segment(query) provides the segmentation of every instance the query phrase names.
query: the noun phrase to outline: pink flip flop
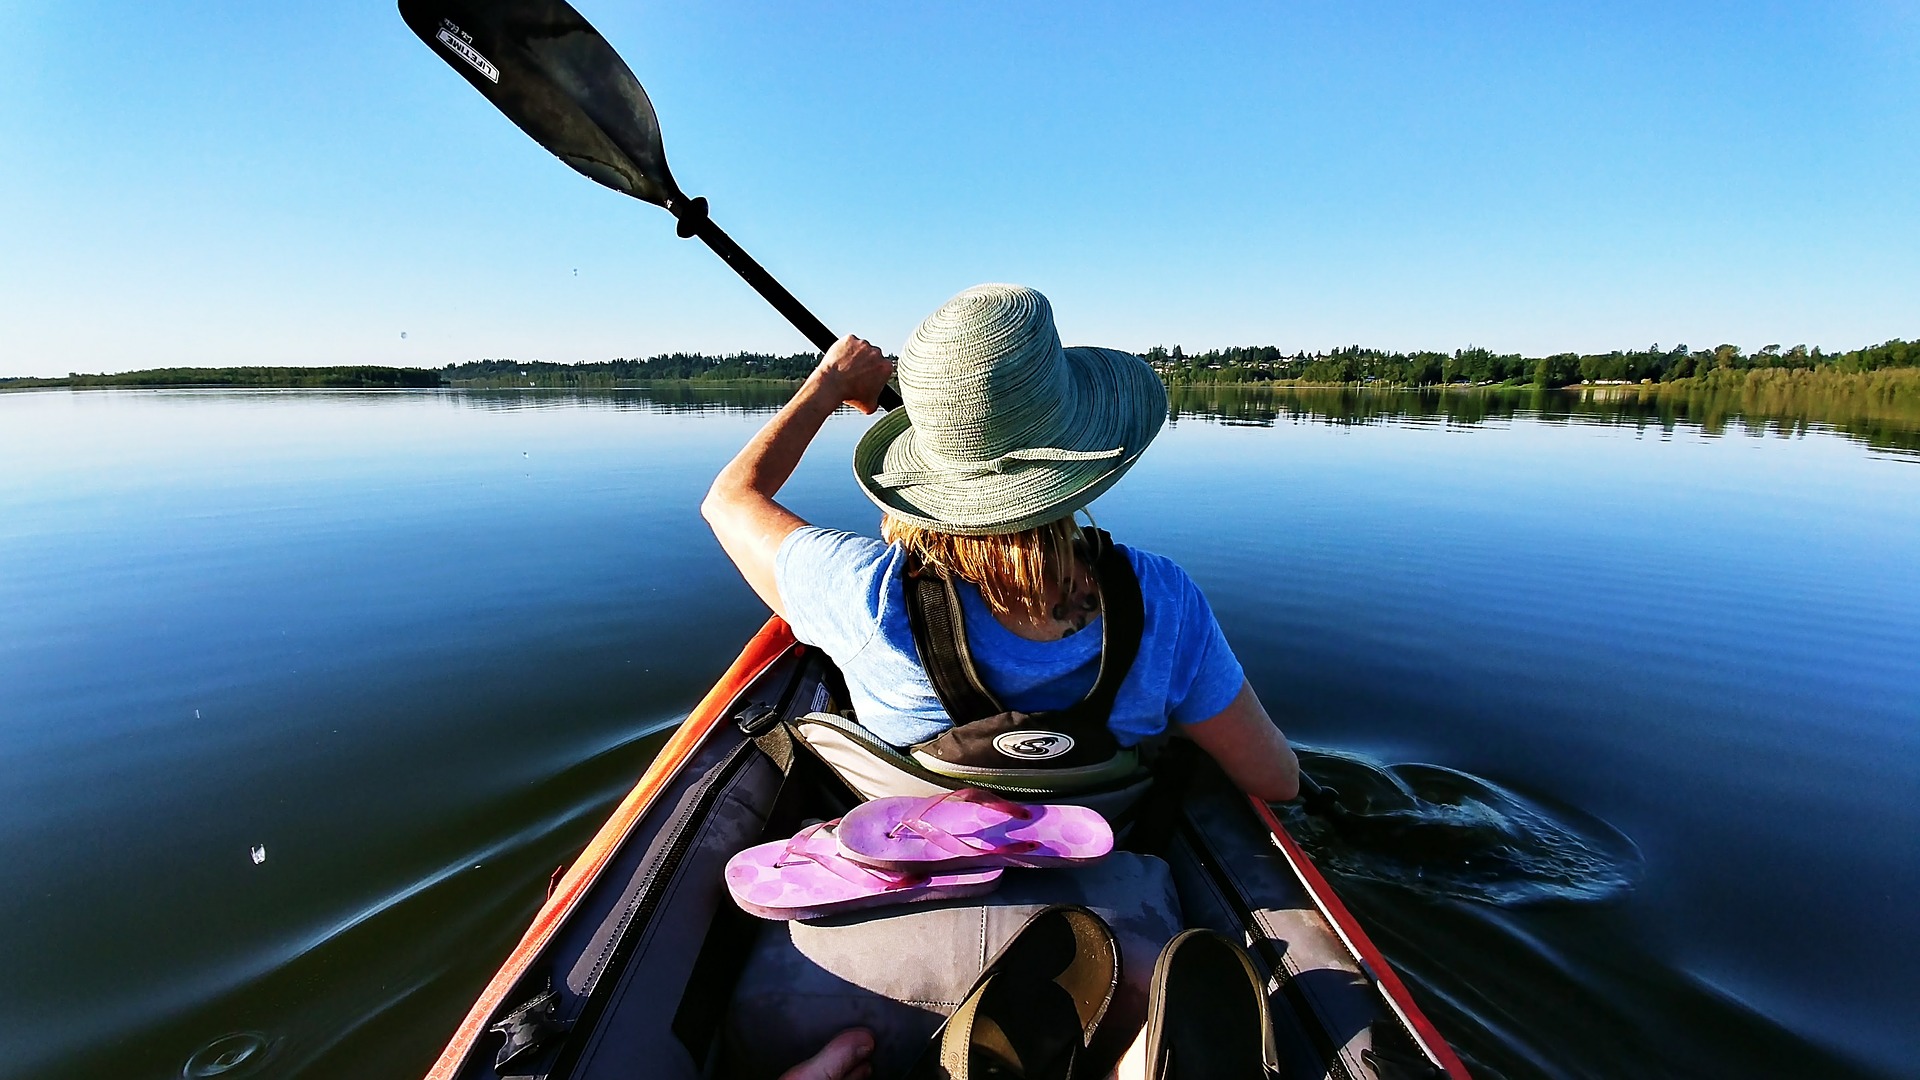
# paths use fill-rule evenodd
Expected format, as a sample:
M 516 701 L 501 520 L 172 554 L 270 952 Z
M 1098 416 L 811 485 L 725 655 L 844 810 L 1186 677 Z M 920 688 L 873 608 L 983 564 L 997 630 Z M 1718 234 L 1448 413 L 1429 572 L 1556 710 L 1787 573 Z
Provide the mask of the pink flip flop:
M 964 897 L 989 892 L 997 886 L 1001 871 L 993 869 L 937 876 L 924 871 L 902 872 L 876 869 L 850 861 L 840 853 L 834 829 L 838 822 L 822 822 L 806 827 L 789 840 L 777 841 L 742 850 L 728 861 L 724 877 L 735 903 L 747 912 L 771 920 L 808 919 L 834 913 L 893 904 Z
M 1020 805 L 983 790 L 965 788 L 929 798 L 893 797 L 868 801 L 847 813 L 835 833 L 843 855 L 854 862 L 885 870 L 924 872 L 997 867 L 1050 867 L 1094 863 L 1112 851 L 1114 839 L 1110 825 L 1097 811 L 1074 805 Z

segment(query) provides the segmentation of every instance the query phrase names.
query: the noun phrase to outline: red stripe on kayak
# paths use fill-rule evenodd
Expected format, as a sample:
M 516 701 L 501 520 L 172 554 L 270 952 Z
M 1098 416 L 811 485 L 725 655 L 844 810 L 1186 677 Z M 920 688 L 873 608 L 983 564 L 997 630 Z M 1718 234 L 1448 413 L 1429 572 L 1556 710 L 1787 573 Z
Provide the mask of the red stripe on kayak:
M 632 829 L 741 692 L 796 642 L 789 626 L 776 615 L 766 623 L 678 729 L 554 889 L 519 942 L 477 1000 L 430 1071 L 425 1080 L 451 1080 L 462 1067 L 489 1020 L 550 941 Z
M 1316 905 L 1356 956 L 1373 971 L 1377 984 L 1395 1006 L 1431 1058 L 1451 1080 L 1470 1080 L 1470 1075 L 1459 1058 L 1413 1000 L 1408 990 L 1354 917 L 1305 853 L 1291 837 L 1268 805 L 1260 800 L 1249 798 L 1250 803 L 1267 826 L 1275 842 L 1315 900 Z

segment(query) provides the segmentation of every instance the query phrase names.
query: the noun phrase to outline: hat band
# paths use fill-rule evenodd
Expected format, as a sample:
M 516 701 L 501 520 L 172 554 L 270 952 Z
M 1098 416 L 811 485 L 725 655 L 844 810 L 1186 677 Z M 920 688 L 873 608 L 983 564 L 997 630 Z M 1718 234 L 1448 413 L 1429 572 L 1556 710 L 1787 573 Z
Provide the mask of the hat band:
M 1013 450 L 989 461 L 969 466 L 947 469 L 900 470 L 877 473 L 870 480 L 876 486 L 891 490 L 928 484 L 959 481 L 1013 472 L 1032 464 L 1055 462 L 1094 461 L 1118 458 L 1125 453 L 1124 447 L 1093 451 L 1077 451 L 1048 447 Z

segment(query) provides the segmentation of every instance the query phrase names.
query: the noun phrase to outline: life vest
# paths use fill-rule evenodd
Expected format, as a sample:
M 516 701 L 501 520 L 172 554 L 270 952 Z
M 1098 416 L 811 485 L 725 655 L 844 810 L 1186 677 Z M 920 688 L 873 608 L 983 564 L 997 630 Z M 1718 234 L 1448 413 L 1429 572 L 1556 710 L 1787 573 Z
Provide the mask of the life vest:
M 954 726 L 936 738 L 902 750 L 877 738 L 862 725 L 819 704 L 767 736 L 772 739 L 792 738 L 822 760 L 861 798 L 932 794 L 962 786 L 987 788 L 1027 801 L 1067 798 L 1113 816 L 1137 800 L 1153 779 L 1136 749 L 1120 747 L 1107 725 L 1119 690 L 1138 653 L 1144 629 L 1144 603 L 1132 565 L 1104 531 L 1083 530 L 1090 540 L 1084 554 L 1100 587 L 1103 607 L 1101 661 L 1093 689 L 1079 702 L 1062 710 L 1029 714 L 1007 710 L 985 687 L 967 652 L 964 620 L 955 583 L 927 568 L 910 564 L 903 586 L 917 652 Z M 760 737 L 758 724 L 748 732 Z
M 903 584 L 909 622 L 919 659 L 954 727 L 937 737 L 909 748 L 911 756 L 928 771 L 969 783 L 1039 784 L 1049 788 L 1099 785 L 1133 774 L 1139 765 L 1137 752 L 1120 746 L 1108 727 L 1118 692 L 1139 651 L 1144 628 L 1144 602 L 1132 563 L 1103 530 L 1088 530 L 1085 556 L 1100 590 L 1102 647 L 1096 683 L 1080 701 L 1063 709 L 1029 714 L 1006 709 L 985 686 L 968 650 L 962 605 L 955 583 L 948 575 L 910 561 Z

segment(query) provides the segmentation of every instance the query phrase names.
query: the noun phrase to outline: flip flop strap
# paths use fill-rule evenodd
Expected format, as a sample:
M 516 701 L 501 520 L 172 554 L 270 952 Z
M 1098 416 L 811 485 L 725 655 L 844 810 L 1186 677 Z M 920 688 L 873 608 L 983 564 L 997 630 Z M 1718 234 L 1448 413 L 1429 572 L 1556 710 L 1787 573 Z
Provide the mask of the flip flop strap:
M 883 891 L 892 891 L 924 884 L 928 875 L 922 874 L 882 870 L 861 865 L 836 854 L 820 855 L 806 849 L 803 844 L 822 829 L 838 824 L 838 820 L 829 822 L 819 822 L 805 828 L 790 839 L 772 865 L 776 870 L 802 859 L 811 862 L 852 884 L 869 888 L 877 882 L 884 886 Z
M 987 791 L 970 788 L 960 788 L 934 796 L 913 807 L 888 833 L 889 837 L 897 837 L 901 830 L 908 830 L 940 848 L 956 855 L 1002 855 L 1025 854 L 1041 846 L 1035 841 L 1012 841 L 999 845 L 973 841 L 925 821 L 925 815 L 950 799 L 975 803 L 1006 813 L 1015 820 L 1031 820 L 1032 810 Z
M 1031 809 L 986 790 L 965 787 L 950 790 L 923 800 L 905 815 L 906 819 L 920 820 L 926 814 L 949 800 L 965 801 L 1000 811 L 1018 820 L 1029 820 L 1032 816 Z

